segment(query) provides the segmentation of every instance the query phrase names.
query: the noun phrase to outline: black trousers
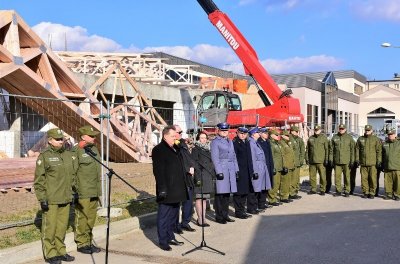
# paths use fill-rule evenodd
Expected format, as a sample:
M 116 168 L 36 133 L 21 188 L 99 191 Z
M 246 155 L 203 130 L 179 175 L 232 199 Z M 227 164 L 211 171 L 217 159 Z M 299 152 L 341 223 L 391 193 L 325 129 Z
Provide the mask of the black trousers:
M 333 167 L 329 166 L 325 166 L 326 172 L 326 188 L 325 193 L 329 193 L 332 185 L 332 175 Z
M 169 241 L 175 239 L 174 233 L 173 233 L 175 225 L 175 221 L 179 214 L 179 203 L 173 203 L 165 204 L 160 203 L 158 204 L 157 223 L 157 229 L 159 244 L 162 245 L 167 245 Z
M 350 192 L 353 193 L 355 188 L 355 184 L 356 178 L 357 168 L 354 166 L 353 166 L 350 171 Z
M 256 193 L 252 192 L 248 194 L 247 201 L 247 212 L 253 212 L 257 210 L 258 206 L 258 196 L 257 198 L 258 193 Z
M 228 218 L 229 207 L 229 203 L 230 193 L 225 193 L 227 194 L 215 194 L 214 204 L 215 210 L 216 220 L 220 220 L 221 221 Z
M 248 197 L 248 194 L 234 194 L 233 197 L 233 202 L 235 210 L 235 215 L 244 215 L 245 213 L 245 204 Z
M 256 193 L 257 200 L 258 204 L 258 209 L 266 209 L 267 197 L 267 192 L 266 190 L 262 190 L 261 192 Z

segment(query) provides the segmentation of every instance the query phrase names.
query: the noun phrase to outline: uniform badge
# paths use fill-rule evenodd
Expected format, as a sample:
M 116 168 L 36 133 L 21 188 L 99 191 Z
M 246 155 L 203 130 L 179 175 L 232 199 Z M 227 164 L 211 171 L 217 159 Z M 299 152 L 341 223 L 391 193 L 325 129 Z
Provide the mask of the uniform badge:
M 40 166 L 42 162 L 41 160 L 37 160 L 37 165 L 39 165 Z

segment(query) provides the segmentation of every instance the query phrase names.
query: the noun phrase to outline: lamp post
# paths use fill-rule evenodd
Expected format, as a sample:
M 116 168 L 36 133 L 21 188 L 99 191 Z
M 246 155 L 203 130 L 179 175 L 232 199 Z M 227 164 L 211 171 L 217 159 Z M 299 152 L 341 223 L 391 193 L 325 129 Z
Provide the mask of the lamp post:
M 385 42 L 381 44 L 381 47 L 386 48 L 390 48 L 388 47 L 395 48 L 400 48 L 400 46 L 392 46 L 391 43 L 390 43 Z

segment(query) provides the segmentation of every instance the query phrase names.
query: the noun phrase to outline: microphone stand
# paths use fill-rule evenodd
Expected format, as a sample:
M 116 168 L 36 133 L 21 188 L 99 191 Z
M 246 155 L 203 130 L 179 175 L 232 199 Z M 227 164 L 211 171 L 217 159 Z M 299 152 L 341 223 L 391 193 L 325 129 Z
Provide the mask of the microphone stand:
M 203 248 L 207 248 L 214 251 L 216 253 L 223 255 L 225 255 L 225 253 L 209 246 L 206 244 L 204 232 L 204 204 L 203 200 L 204 196 L 203 191 L 203 175 L 201 172 L 201 183 L 200 187 L 201 195 L 201 207 L 202 213 L 201 211 L 202 223 L 201 227 L 202 229 L 202 240 L 199 246 L 196 247 L 186 252 L 182 253 L 182 256 L 186 255 L 193 252 L 197 250 L 203 250 Z M 204 170 L 205 168 L 199 161 L 198 164 L 203 167 Z M 198 154 L 205 156 L 204 154 L 201 154 L 201 152 Z
M 106 242 L 106 246 L 105 263 L 108 264 L 109 243 L 110 222 L 111 199 L 111 184 L 112 176 L 114 175 L 116 176 L 135 191 L 139 193 L 140 191 L 130 184 L 120 176 L 111 168 L 107 166 L 101 161 L 95 157 L 97 155 L 88 147 L 84 147 L 85 153 L 89 155 L 96 161 L 101 165 L 108 170 L 108 173 L 106 173 L 108 177 L 109 181 L 108 182 L 108 195 L 107 216 L 107 225 Z

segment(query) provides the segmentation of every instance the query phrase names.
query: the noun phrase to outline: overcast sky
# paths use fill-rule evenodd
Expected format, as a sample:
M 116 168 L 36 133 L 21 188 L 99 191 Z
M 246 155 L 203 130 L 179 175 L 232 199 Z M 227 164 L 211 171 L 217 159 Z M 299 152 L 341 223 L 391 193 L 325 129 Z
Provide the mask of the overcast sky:
M 389 42 L 396 46 L 400 46 L 399 28 L 400 24 L 400 0 L 213 0 L 219 9 L 227 14 L 254 48 L 261 62 L 269 73 L 297 73 L 315 71 L 342 70 L 355 70 L 364 75 L 369 79 L 391 79 L 396 71 L 400 73 L 399 61 L 400 49 L 379 47 L 382 42 Z M 201 63 L 243 73 L 243 68 L 238 58 L 218 32 L 210 23 L 205 13 L 196 0 L 134 0 L 98 1 L 88 0 L 50 1 L 2 0 L 0 4 L 1 9 L 14 9 L 47 44 L 51 41 L 52 50 L 65 50 L 65 36 L 68 51 L 141 52 L 161 51 Z

